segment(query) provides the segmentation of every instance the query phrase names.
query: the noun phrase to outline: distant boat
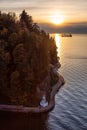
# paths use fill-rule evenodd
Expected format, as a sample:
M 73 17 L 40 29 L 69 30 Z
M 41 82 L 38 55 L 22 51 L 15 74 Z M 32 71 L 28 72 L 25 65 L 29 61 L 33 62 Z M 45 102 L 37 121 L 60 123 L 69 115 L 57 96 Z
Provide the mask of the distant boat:
M 72 34 L 70 33 L 64 33 L 60 36 L 65 37 L 72 37 Z

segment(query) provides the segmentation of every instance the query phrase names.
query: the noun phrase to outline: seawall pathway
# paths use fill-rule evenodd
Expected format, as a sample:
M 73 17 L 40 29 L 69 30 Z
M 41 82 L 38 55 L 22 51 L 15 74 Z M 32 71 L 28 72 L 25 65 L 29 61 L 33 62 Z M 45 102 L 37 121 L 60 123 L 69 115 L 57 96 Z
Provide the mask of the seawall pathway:
M 4 105 L 0 104 L 0 111 L 14 112 L 27 113 L 39 113 L 48 112 L 52 110 L 54 108 L 55 104 L 55 95 L 59 90 L 61 86 L 65 83 L 64 78 L 60 75 L 59 74 L 59 79 L 57 83 L 52 87 L 52 92 L 51 90 L 50 98 L 48 106 L 44 107 L 39 106 L 37 107 L 25 107 L 21 105 L 22 106 L 12 105 Z

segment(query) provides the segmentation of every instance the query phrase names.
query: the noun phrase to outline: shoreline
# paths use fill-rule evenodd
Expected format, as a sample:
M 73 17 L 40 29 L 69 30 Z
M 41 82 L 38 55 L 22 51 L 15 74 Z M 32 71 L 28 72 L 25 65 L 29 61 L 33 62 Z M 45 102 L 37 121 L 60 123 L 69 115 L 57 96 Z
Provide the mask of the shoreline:
M 55 104 L 55 96 L 56 94 L 64 83 L 65 83 L 64 78 L 60 75 L 59 74 L 59 79 L 57 83 L 52 87 L 52 92 L 51 90 L 50 98 L 48 106 L 44 107 L 39 106 L 37 107 L 25 107 L 21 105 L 20 106 L 14 105 L 5 105 L 7 104 L 3 105 L 1 103 L 0 107 L 0 111 L 11 112 L 26 113 L 39 113 L 48 112 L 52 110 L 54 108 Z

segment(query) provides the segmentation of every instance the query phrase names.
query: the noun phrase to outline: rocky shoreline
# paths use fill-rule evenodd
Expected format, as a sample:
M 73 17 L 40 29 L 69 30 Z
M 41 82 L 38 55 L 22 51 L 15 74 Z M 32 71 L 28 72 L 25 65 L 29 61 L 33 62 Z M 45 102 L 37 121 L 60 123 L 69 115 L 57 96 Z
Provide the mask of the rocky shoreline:
M 25 113 L 39 113 L 48 112 L 52 110 L 54 108 L 55 104 L 55 95 L 59 90 L 60 88 L 64 83 L 65 82 L 63 77 L 60 75 L 59 74 L 59 79 L 57 83 L 52 87 L 52 92 L 51 90 L 50 98 L 48 106 L 44 107 L 39 106 L 37 107 L 25 107 L 21 105 L 22 106 L 12 105 L 2 105 L 1 103 L 0 107 L 0 111 L 14 112 Z

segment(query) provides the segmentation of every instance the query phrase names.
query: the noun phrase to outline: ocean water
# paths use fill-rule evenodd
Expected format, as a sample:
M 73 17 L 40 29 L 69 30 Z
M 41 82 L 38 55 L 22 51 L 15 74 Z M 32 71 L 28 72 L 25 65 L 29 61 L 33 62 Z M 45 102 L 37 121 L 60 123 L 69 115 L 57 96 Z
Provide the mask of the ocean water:
M 64 77 L 65 81 L 64 87 L 63 85 L 60 90 L 56 95 L 55 98 L 55 107 L 49 114 L 46 124 L 48 130 L 87 130 L 87 35 L 77 35 L 73 34 L 72 37 L 62 37 L 58 34 L 54 34 L 54 35 L 58 49 L 58 54 L 60 57 L 61 68 L 59 69 L 59 73 Z

